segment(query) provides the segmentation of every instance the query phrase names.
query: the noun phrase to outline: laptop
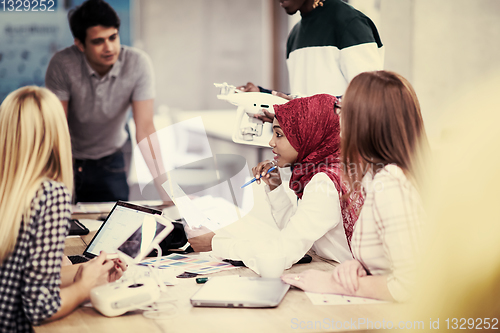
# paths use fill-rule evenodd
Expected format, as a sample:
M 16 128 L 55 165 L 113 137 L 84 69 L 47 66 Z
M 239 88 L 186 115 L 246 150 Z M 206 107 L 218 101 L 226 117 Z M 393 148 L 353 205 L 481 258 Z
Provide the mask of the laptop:
M 102 250 L 108 253 L 115 253 L 129 238 L 133 234 L 142 226 L 144 221 L 149 220 L 154 217 L 162 215 L 162 211 L 129 203 L 128 202 L 118 201 L 114 206 L 91 241 L 88 245 L 83 254 L 68 257 L 73 264 L 78 263 L 85 262 L 99 255 Z M 159 229 L 155 235 L 159 235 Z
M 274 279 L 270 278 L 229 276 L 221 276 L 219 277 L 210 277 L 208 282 L 203 285 L 190 299 L 192 305 L 199 307 L 215 307 L 238 308 L 266 308 L 277 307 L 282 300 L 289 289 L 291 285 L 286 284 L 278 278 Z

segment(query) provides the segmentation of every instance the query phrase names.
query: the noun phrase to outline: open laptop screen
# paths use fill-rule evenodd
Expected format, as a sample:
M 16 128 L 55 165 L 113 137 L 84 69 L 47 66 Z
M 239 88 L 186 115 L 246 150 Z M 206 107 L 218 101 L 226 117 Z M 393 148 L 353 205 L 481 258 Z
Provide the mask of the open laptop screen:
M 161 215 L 161 211 L 124 202 L 118 201 L 86 249 L 84 255 L 91 257 L 98 256 L 101 251 L 114 252 L 135 232 L 142 229 L 140 227 L 146 219 L 148 221 L 148 216 Z M 158 234 L 162 230 L 156 230 L 154 234 Z
M 132 233 L 132 235 L 125 240 L 117 249 L 135 260 L 140 254 L 145 252 L 149 248 L 153 241 L 167 226 L 157 222 L 152 215 L 144 219 L 142 226 Z

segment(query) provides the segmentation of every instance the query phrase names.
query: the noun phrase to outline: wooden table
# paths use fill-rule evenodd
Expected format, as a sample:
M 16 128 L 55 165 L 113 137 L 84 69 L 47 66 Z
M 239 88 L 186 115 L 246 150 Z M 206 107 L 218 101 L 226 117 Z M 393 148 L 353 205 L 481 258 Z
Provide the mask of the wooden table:
M 391 303 L 379 304 L 358 305 L 314 306 L 305 293 L 297 289 L 291 289 L 277 308 L 267 309 L 255 309 L 199 308 L 191 306 L 189 299 L 201 286 L 192 279 L 178 279 L 178 284 L 167 288 L 169 295 L 176 299 L 177 314 L 160 319 L 149 319 L 143 316 L 141 311 L 130 312 L 119 317 L 109 318 L 102 315 L 92 308 L 86 307 L 81 307 L 65 318 L 45 325 L 34 327 L 37 333 L 52 332 L 87 332 L 91 333 L 108 332 L 146 332 L 150 333 L 161 332 L 183 333 L 190 332 L 253 332 L 295 332 L 300 331 L 319 332 L 336 330 L 334 325 L 337 321 L 348 322 L 338 329 L 350 328 L 351 322 L 357 323 L 359 319 L 371 320 L 373 323 L 391 320 L 394 324 L 401 320 L 401 305 Z M 334 266 L 332 262 L 323 260 L 313 254 L 313 263 L 295 265 L 287 271 L 297 273 L 307 269 L 331 270 Z M 93 235 L 87 235 L 83 239 L 75 238 L 67 238 L 66 254 L 81 253 Z M 239 268 L 210 275 L 225 275 L 238 274 L 242 276 L 256 276 L 254 272 L 247 268 Z M 357 329 L 363 329 L 367 327 L 355 325 Z
M 358 305 L 313 305 L 305 293 L 298 289 L 291 289 L 277 308 L 265 309 L 255 309 L 201 308 L 191 306 L 189 299 L 201 286 L 195 282 L 194 278 L 178 280 L 178 284 L 167 288 L 169 295 L 176 299 L 177 314 L 161 319 L 149 319 L 143 316 L 141 311 L 130 312 L 119 317 L 108 318 L 89 307 L 81 307 L 68 316 L 60 320 L 34 328 L 37 333 L 54 332 L 87 332 L 91 333 L 110 332 L 124 333 L 133 332 L 155 333 L 160 332 L 184 333 L 211 332 L 217 333 L 230 332 L 250 332 L 254 333 L 277 332 L 311 332 L 344 331 L 348 329 L 367 329 L 367 324 L 360 326 L 359 322 L 363 320 L 372 322 L 373 328 L 378 328 L 377 324 L 383 325 L 390 321 L 396 326 L 400 321 L 406 321 L 405 307 L 399 304 L 390 303 Z M 94 231 L 87 236 L 67 238 L 65 251 L 66 255 L 81 254 L 93 237 Z M 313 254 L 313 261 L 308 264 L 293 265 L 287 272 L 298 273 L 307 269 L 332 270 L 335 262 L 325 260 Z M 242 276 L 257 276 L 254 272 L 247 268 L 239 268 L 210 275 L 210 276 L 238 274 Z M 74 215 L 73 218 L 85 218 L 96 219 L 99 214 L 91 215 L 85 214 L 80 216 Z M 260 200 L 263 195 L 255 194 L 255 199 Z M 256 206 L 260 207 L 264 204 L 256 202 Z M 258 219 L 266 219 L 264 215 Z M 350 327 L 353 322 L 356 327 Z

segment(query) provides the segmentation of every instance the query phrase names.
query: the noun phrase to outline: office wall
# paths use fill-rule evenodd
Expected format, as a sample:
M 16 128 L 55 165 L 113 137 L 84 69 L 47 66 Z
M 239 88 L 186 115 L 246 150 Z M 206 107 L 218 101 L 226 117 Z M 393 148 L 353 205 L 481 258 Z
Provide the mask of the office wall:
M 271 44 L 271 6 L 276 0 L 235 1 L 231 0 L 194 0 L 189 2 L 169 0 L 136 0 L 138 22 L 135 39 L 152 57 L 157 73 L 158 103 L 185 110 L 231 108 L 229 104 L 215 100 L 216 89 L 212 87 L 212 83 L 226 81 L 233 84 L 241 84 L 251 81 L 267 86 L 271 84 L 271 65 L 272 61 Z M 430 136 L 439 138 L 441 126 L 450 116 L 445 113 L 446 105 L 500 67 L 500 20 L 500 0 L 350 0 L 349 3 L 369 15 L 377 25 L 386 49 L 385 68 L 396 71 L 407 77 L 414 86 L 419 97 L 426 126 Z M 285 45 L 286 33 L 282 35 L 275 43 Z M 290 18 L 296 21 L 298 17 Z
M 415 24 L 413 73 L 415 86 L 421 96 L 425 119 L 430 124 L 430 131 L 436 131 L 434 124 L 438 124 L 442 121 L 447 122 L 454 115 L 444 113 L 448 105 L 454 100 L 487 79 L 490 74 L 500 69 L 500 2 L 496 0 L 441 0 L 437 1 L 425 0 L 414 0 Z M 470 110 L 474 113 L 474 101 L 471 101 Z
M 242 85 L 249 81 L 269 86 L 271 78 L 271 52 L 270 48 L 271 38 L 271 2 L 266 0 L 241 1 L 227 0 L 192 0 L 188 1 L 168 0 L 137 0 L 136 17 L 137 21 L 135 38 L 136 44 L 150 54 L 156 71 L 157 95 L 157 105 L 166 105 L 173 109 L 195 110 L 232 108 L 230 104 L 215 99 L 218 91 L 212 84 L 226 82 L 236 85 Z
M 380 0 L 377 1 L 380 10 L 379 29 L 386 48 L 385 68 L 399 72 L 409 79 L 415 88 L 421 104 L 424 119 L 431 141 L 438 141 L 444 125 L 452 120 L 454 114 L 447 109 L 451 102 L 480 83 L 487 80 L 489 76 L 500 69 L 500 2 L 495 0 Z M 471 112 L 474 112 L 474 101 L 471 101 Z
M 385 68 L 399 73 L 408 78 L 415 88 L 421 104 L 424 119 L 431 141 L 439 141 L 441 130 L 453 117 L 453 111 L 448 109 L 451 102 L 484 81 L 500 69 L 500 14 L 500 1 L 493 0 L 350 0 L 349 3 L 371 17 L 377 25 L 386 49 Z M 471 104 L 471 113 L 474 108 Z

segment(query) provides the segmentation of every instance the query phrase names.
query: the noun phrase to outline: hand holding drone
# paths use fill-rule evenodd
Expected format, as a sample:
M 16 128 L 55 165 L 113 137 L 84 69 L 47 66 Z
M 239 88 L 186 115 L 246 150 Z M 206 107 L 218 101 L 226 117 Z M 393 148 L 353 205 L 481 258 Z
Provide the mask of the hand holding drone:
M 237 122 L 232 138 L 234 142 L 238 143 L 262 146 L 267 146 L 272 136 L 272 126 L 255 117 L 256 114 L 264 115 L 263 110 L 267 111 L 274 114 L 273 105 L 286 103 L 289 100 L 272 94 L 257 92 L 243 92 L 235 87 L 226 83 L 219 84 L 214 83 L 215 86 L 221 89 L 217 99 L 225 100 L 232 104 L 237 106 Z

